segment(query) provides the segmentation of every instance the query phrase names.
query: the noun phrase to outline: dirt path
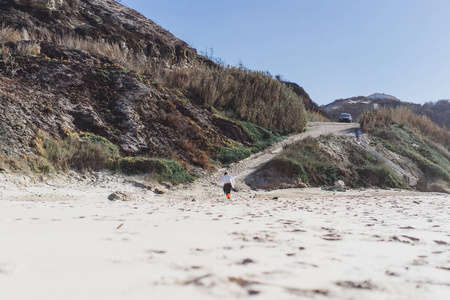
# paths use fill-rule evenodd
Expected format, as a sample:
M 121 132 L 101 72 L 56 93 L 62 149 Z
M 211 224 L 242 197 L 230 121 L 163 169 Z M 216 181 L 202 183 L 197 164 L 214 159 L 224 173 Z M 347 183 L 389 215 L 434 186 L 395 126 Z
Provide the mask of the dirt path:
M 308 136 L 314 137 L 329 134 L 355 136 L 355 132 L 361 127 L 356 123 L 317 122 L 311 122 L 307 131 L 299 134 L 294 135 L 270 147 L 259 153 L 253 155 L 243 160 L 233 164 L 229 167 L 220 169 L 213 174 L 197 180 L 191 184 L 183 186 L 170 192 L 170 198 L 187 198 L 191 197 L 196 200 L 211 199 L 218 196 L 218 187 L 213 187 L 227 169 L 231 175 L 235 178 L 237 187 L 239 191 L 238 197 L 248 197 L 254 195 L 250 187 L 245 184 L 244 179 L 273 158 L 282 150 L 284 145 L 287 145 L 302 139 Z
M 355 130 L 360 129 L 359 124 L 351 123 L 341 123 L 319 122 L 310 123 L 310 130 L 290 137 L 285 140 L 270 147 L 264 151 L 256 154 L 235 164 L 231 165 L 229 169 L 239 183 L 240 189 L 251 189 L 245 185 L 244 180 L 246 177 L 269 161 L 282 151 L 284 145 L 291 144 L 308 136 L 315 137 L 332 133 L 336 135 L 344 135 L 355 136 Z

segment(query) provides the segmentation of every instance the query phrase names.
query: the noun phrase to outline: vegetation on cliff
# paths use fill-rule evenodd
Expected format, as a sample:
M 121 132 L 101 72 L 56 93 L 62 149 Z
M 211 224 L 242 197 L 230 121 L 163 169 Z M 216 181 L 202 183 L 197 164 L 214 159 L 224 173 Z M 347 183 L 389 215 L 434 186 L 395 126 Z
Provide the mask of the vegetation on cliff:
M 351 188 L 366 187 L 397 188 L 407 188 L 407 185 L 396 175 L 389 169 L 381 159 L 361 148 L 354 140 L 346 137 L 329 134 L 318 137 L 319 138 L 308 137 L 284 148 L 282 152 L 264 166 L 258 172 L 262 175 L 268 173 L 278 174 L 277 177 L 284 177 L 290 180 L 295 179 L 302 182 L 308 186 L 334 186 L 336 181 L 342 180 L 346 186 Z
M 204 170 L 231 164 L 267 147 L 287 135 L 304 131 L 309 120 L 325 120 L 324 114 L 300 86 L 274 78 L 267 73 L 216 63 L 208 57 L 197 55 L 196 50 L 146 18 L 114 1 L 87 1 L 69 0 L 58 10 L 35 9 L 6 0 L 0 0 L 0 155 L 0 171 L 47 173 L 72 169 L 81 171 L 106 169 L 127 174 L 148 174 L 152 177 L 177 183 L 188 181 Z M 265 167 L 283 178 L 294 178 L 310 186 L 331 185 L 337 180 L 343 180 L 347 186 L 405 187 L 405 183 L 394 175 L 380 159 L 361 148 L 354 141 L 341 137 L 328 136 L 315 139 L 310 138 L 289 147 Z M 407 109 L 369 111 L 361 116 L 361 126 L 376 144 L 417 164 L 420 171 L 417 175 L 425 187 L 435 180 L 450 181 L 450 137 L 446 128 L 436 126 L 425 117 L 419 117 Z M 446 110 L 447 101 L 426 105 L 431 110 L 438 107 Z M 442 112 L 439 120 L 445 120 L 447 112 Z
M 445 128 L 440 127 L 431 121 L 427 117 L 417 115 L 407 108 L 403 107 L 397 108 L 384 108 L 364 113 L 361 118 L 361 126 L 364 131 L 372 136 L 374 141 L 380 143 L 386 148 L 393 152 L 412 160 L 418 167 L 421 171 L 419 185 L 424 190 L 440 181 L 441 187 L 445 188 L 450 186 L 450 132 Z
M 179 162 L 192 175 L 200 168 L 209 169 L 221 163 L 228 164 L 246 157 L 278 140 L 281 135 L 304 131 L 308 118 L 301 98 L 279 81 L 263 73 L 235 67 L 217 65 L 205 57 L 197 56 L 194 50 L 137 13 L 133 22 L 146 25 L 142 28 L 130 26 L 120 29 L 121 38 L 110 38 L 114 28 L 128 22 L 122 12 L 128 9 L 116 3 L 108 3 L 108 9 L 117 10 L 118 18 L 113 19 L 96 3 L 68 1 L 69 9 L 63 14 L 30 9 L 9 2 L 0 9 L 2 24 L 0 31 L 0 110 L 5 117 L 0 120 L 0 153 L 5 158 L 2 162 L 4 170 L 22 169 L 12 166 L 26 156 L 42 163 L 31 166 L 34 171 L 48 172 L 70 168 L 84 170 L 105 167 L 104 161 L 113 158 L 103 157 L 76 162 L 76 154 L 47 157 L 46 153 L 37 151 L 32 142 L 44 133 L 70 145 L 70 138 L 65 132 L 85 132 L 104 139 L 118 148 L 123 165 L 131 161 L 157 168 L 150 160 Z M 100 23 L 76 7 L 95 5 L 95 14 L 104 19 Z M 69 24 L 89 24 L 89 27 L 83 27 L 83 38 L 78 29 L 73 31 Z M 137 42 L 144 35 L 149 43 L 145 48 Z M 116 167 L 117 171 L 132 173 L 128 168 Z M 49 19 L 54 18 L 61 28 L 55 28 Z M 86 143 L 77 150 L 84 151 Z M 146 168 L 137 167 L 138 173 Z
M 286 147 L 282 152 L 260 169 L 255 177 L 265 177 L 268 173 L 272 177 L 284 178 L 284 182 L 291 182 L 297 186 L 301 186 L 300 182 L 309 186 L 327 186 L 334 185 L 336 181 L 342 180 L 347 187 L 373 187 L 396 188 L 409 188 L 410 180 L 404 173 L 400 175 L 378 156 L 381 153 L 413 178 L 418 179 L 413 181 L 414 187 L 423 191 L 450 191 L 450 133 L 444 128 L 440 127 L 424 116 L 419 116 L 404 106 L 396 108 L 383 108 L 367 111 L 361 116 L 361 127 L 364 133 L 363 140 L 370 143 L 370 148 L 377 150 L 371 151 L 354 137 L 328 135 L 315 138 L 309 137 Z M 271 189 L 283 187 L 283 183 L 271 185 Z M 268 185 L 263 181 L 255 182 L 258 189 L 257 184 Z

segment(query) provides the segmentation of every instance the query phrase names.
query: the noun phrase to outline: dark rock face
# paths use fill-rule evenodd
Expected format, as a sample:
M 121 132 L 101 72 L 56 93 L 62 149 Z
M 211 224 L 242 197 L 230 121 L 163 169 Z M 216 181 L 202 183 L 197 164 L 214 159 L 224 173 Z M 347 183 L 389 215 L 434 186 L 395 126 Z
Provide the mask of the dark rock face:
M 24 6 L 40 9 L 53 10 L 59 9 L 63 7 L 65 1 L 63 0 L 14 0 L 14 3 Z
M 181 64 L 193 62 L 197 59 L 196 50 L 190 47 L 184 42 L 175 37 L 168 31 L 157 25 L 137 12 L 111 0 L 0 0 L 0 20 L 6 25 L 19 29 L 26 29 L 31 35 L 51 38 L 53 37 L 73 35 L 119 44 L 123 50 L 129 49 L 136 53 L 164 61 L 170 64 Z
M 211 123 L 214 118 L 210 110 L 191 103 L 180 93 L 154 83 L 151 75 L 141 76 L 114 63 L 110 58 L 85 51 L 58 47 L 58 38 L 66 36 L 77 36 L 88 40 L 109 42 L 119 44 L 122 52 L 128 51 L 167 65 L 181 64 L 185 65 L 197 60 L 196 51 L 170 33 L 136 12 L 112 0 L 64 0 L 46 1 L 0 0 L 0 20 L 2 24 L 20 32 L 27 31 L 31 37 L 39 40 L 8 42 L 6 46 L 14 53 L 22 43 L 35 43 L 36 51 L 31 55 L 13 55 L 7 61 L 0 61 L 0 148 L 0 154 L 8 156 L 28 155 L 33 153 L 33 140 L 38 130 L 44 130 L 53 137 L 64 138 L 65 130 L 90 132 L 107 138 L 121 149 L 122 155 L 137 155 L 170 158 L 205 167 L 208 163 L 208 151 L 222 140 L 223 129 Z M 238 141 L 246 142 L 245 135 L 236 135 Z M 237 133 L 243 129 L 235 125 Z
M 87 131 L 107 138 L 120 147 L 124 155 L 142 155 L 164 157 L 177 157 L 182 160 L 193 163 L 192 150 L 188 149 L 187 140 L 199 153 L 207 151 L 209 135 L 221 135 L 221 129 L 213 125 L 211 114 L 208 110 L 195 106 L 169 91 L 160 91 L 149 82 L 144 81 L 113 64 L 105 57 L 94 56 L 82 51 L 59 49 L 47 43 L 42 43 L 42 52 L 52 53 L 64 59 L 60 60 L 51 60 L 40 57 L 17 57 L 16 62 L 20 67 L 15 76 L 11 78 L 0 76 L 0 113 L 5 117 L 0 118 L 0 152 L 8 155 L 19 154 L 28 154 L 32 151 L 30 144 L 39 128 L 63 139 L 65 129 Z M 85 63 L 93 61 L 92 65 Z M 237 141 L 241 136 L 236 136 Z

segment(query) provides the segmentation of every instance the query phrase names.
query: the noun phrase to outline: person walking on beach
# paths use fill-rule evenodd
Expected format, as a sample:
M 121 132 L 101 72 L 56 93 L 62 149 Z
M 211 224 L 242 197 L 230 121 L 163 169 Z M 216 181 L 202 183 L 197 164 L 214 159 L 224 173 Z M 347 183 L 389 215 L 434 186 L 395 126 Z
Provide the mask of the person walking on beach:
M 228 200 L 231 196 L 231 190 L 234 189 L 235 185 L 235 182 L 233 178 L 229 175 L 227 171 L 225 171 L 223 176 L 222 177 L 218 182 L 217 185 L 223 185 L 223 190 Z

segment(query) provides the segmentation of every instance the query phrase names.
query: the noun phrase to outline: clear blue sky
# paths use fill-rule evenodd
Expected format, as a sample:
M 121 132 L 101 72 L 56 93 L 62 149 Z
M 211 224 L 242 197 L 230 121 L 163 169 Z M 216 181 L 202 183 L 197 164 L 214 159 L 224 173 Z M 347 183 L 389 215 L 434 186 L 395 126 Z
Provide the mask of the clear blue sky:
M 200 52 L 212 48 L 214 56 L 222 58 L 228 65 L 236 65 L 240 62 L 249 69 L 267 71 L 274 75 L 282 75 L 285 80 L 295 82 L 302 86 L 317 104 L 328 104 L 336 99 L 382 92 L 391 94 L 404 101 L 420 103 L 450 98 L 450 0 L 252 0 L 121 0 L 122 4 L 134 9 L 180 38 Z

